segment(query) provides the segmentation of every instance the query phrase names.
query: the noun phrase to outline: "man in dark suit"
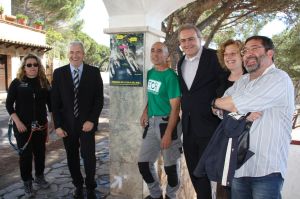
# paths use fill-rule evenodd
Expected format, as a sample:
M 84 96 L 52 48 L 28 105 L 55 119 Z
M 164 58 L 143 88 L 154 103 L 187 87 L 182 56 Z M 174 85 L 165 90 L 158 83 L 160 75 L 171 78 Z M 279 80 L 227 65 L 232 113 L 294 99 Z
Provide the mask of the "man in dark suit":
M 219 64 L 215 50 L 205 48 L 201 46 L 201 36 L 199 30 L 194 25 L 186 24 L 179 28 L 179 39 L 180 45 L 185 54 L 178 63 L 178 72 L 182 96 L 181 104 L 182 110 L 183 143 L 184 152 L 187 165 L 190 176 L 197 195 L 197 199 L 207 199 L 211 198 L 211 187 L 210 182 L 207 177 L 202 178 L 198 178 L 193 175 L 194 170 L 213 133 L 220 122 L 218 118 L 212 114 L 211 107 L 211 102 L 216 96 L 216 90 L 219 86 L 220 78 L 226 75 Z
M 74 198 L 83 198 L 83 186 L 84 180 L 87 189 L 87 194 L 88 198 L 95 198 L 95 194 L 94 190 L 97 185 L 94 178 L 96 166 L 95 147 L 95 131 L 97 130 L 98 120 L 100 114 L 103 107 L 103 84 L 99 69 L 95 67 L 83 63 L 84 55 L 84 48 L 82 43 L 78 41 L 70 42 L 68 53 L 70 64 L 58 68 L 54 71 L 51 95 L 52 93 L 52 100 L 54 123 L 57 135 L 63 138 L 65 149 L 66 149 L 68 165 L 74 185 L 76 188 L 74 192 Z M 80 169 L 79 147 L 83 160 L 86 176 L 85 181 L 83 178 Z

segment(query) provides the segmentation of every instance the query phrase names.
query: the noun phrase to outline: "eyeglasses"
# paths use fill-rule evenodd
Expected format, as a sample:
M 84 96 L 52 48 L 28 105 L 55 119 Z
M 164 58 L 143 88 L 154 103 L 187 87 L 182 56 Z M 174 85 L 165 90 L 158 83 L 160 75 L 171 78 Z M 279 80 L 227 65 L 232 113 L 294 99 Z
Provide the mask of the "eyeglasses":
M 27 67 L 33 67 L 31 66 L 35 67 L 38 67 L 40 65 L 38 63 L 34 63 L 34 64 L 29 63 L 29 64 L 24 65 Z
M 257 49 L 262 48 L 264 48 L 264 46 L 254 46 L 250 48 L 245 48 L 241 50 L 241 55 L 244 56 L 246 54 L 251 52 L 252 53 L 257 51 Z

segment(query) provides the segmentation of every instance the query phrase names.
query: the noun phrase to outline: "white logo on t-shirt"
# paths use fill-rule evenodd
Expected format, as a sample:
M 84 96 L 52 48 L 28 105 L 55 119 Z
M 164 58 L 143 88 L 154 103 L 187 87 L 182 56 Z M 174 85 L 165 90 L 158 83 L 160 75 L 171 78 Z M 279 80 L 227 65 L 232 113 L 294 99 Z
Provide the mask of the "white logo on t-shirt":
M 149 80 L 148 83 L 148 91 L 150 91 L 157 94 L 159 93 L 160 85 L 161 87 L 161 82 L 154 80 Z

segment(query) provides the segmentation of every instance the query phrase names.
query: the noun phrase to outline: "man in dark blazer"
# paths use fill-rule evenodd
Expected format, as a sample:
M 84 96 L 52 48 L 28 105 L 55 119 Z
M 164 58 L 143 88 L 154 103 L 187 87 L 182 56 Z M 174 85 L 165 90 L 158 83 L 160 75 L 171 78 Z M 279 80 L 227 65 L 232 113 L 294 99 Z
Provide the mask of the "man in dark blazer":
M 95 67 L 83 63 L 84 55 L 84 48 L 82 43 L 78 41 L 70 42 L 68 53 L 70 64 L 57 68 L 54 72 L 53 76 L 52 89 L 51 93 L 52 97 L 53 115 L 56 132 L 58 136 L 63 138 L 65 149 L 66 149 L 68 165 L 74 185 L 76 188 L 74 192 L 74 198 L 83 198 L 83 182 L 86 185 L 88 198 L 95 198 L 95 194 L 94 190 L 97 185 L 94 178 L 96 166 L 95 147 L 95 131 L 97 130 L 98 120 L 100 114 L 103 107 L 103 84 L 99 69 Z M 85 180 L 84 180 L 80 170 L 80 164 L 79 147 L 83 160 L 86 176 Z M 77 87 L 75 71 L 78 74 L 79 86 Z
M 201 36 L 199 30 L 194 25 L 188 24 L 180 26 L 179 33 L 179 40 L 181 49 L 183 50 L 185 54 L 178 63 L 178 72 L 182 96 L 181 102 L 182 114 L 183 140 L 183 145 L 185 157 L 190 176 L 197 195 L 197 199 L 207 199 L 211 198 L 211 187 L 210 182 L 207 177 L 198 178 L 193 175 L 193 172 L 202 154 L 214 132 L 220 121 L 217 117 L 212 114 L 211 107 L 211 102 L 216 96 L 216 91 L 219 86 L 220 79 L 225 77 L 225 73 L 219 64 L 215 50 L 205 48 L 201 46 Z

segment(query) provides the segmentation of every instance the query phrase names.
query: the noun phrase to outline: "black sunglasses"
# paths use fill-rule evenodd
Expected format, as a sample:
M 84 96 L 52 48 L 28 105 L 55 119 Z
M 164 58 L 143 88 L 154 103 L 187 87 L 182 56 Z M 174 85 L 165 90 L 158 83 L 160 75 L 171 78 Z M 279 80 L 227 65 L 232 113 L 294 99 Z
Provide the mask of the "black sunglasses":
M 40 65 L 38 63 L 30 64 L 32 63 L 24 65 L 27 67 L 33 67 L 31 66 L 37 67 Z

